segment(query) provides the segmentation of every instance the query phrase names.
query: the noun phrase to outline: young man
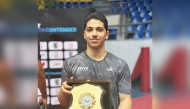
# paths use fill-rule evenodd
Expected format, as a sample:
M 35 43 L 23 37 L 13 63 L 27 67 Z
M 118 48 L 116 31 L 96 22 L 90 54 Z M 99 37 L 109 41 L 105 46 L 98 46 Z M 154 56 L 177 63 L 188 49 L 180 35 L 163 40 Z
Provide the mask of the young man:
M 108 39 L 109 34 L 108 29 L 108 23 L 106 17 L 99 13 L 95 12 L 91 14 L 90 14 L 85 21 L 84 30 L 84 39 L 86 40 L 87 44 L 87 50 L 77 55 L 65 60 L 63 65 L 62 72 L 62 81 L 63 83 L 61 87 L 59 92 L 58 97 L 60 104 L 64 106 L 68 106 L 69 104 L 71 92 L 69 91 L 72 87 L 68 85 L 66 81 L 70 79 L 71 81 L 72 79 L 79 80 L 83 80 L 88 78 L 95 79 L 110 79 L 111 83 L 110 85 L 111 87 L 111 101 L 112 109 L 131 109 L 132 102 L 131 97 L 131 85 L 130 72 L 127 63 L 123 60 L 106 51 L 105 48 L 105 40 Z

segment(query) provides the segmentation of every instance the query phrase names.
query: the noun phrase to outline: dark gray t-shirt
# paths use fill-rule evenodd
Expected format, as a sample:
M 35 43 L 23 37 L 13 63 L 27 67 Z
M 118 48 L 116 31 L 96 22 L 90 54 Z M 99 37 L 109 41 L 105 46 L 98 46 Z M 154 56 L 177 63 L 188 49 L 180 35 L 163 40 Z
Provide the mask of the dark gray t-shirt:
M 73 76 L 75 80 L 83 80 L 88 78 L 95 79 L 110 79 L 111 81 L 110 87 L 111 89 L 111 101 L 112 109 L 118 109 L 119 103 L 119 93 L 124 94 L 131 94 L 131 81 L 129 68 L 126 62 L 123 60 L 119 58 L 108 52 L 104 59 L 100 61 L 97 61 L 90 58 L 86 53 L 86 51 L 84 51 L 77 55 L 67 59 L 64 61 L 62 71 L 62 82 L 69 80 L 70 77 Z

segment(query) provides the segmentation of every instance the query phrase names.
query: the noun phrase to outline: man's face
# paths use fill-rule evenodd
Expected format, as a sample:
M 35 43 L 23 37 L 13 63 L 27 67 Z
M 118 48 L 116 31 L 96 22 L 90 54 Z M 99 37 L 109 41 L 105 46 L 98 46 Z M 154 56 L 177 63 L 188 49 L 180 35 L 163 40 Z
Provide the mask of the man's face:
M 108 39 L 109 33 L 109 32 L 105 30 L 103 22 L 99 21 L 100 20 L 90 19 L 92 20 L 88 21 L 84 32 L 84 40 L 85 38 L 87 42 L 87 46 L 90 46 L 88 47 L 96 49 L 102 47 L 103 47 L 105 40 Z

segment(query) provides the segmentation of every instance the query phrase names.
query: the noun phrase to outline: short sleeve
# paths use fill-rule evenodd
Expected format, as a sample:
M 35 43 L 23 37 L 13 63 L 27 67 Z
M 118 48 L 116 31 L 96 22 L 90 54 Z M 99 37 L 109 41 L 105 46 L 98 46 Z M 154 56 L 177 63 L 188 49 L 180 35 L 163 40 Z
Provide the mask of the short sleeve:
M 71 68 L 68 63 L 66 59 L 63 63 L 62 72 L 62 77 L 61 75 L 62 82 L 64 82 L 68 80 L 69 80 L 72 75 L 72 74 L 71 70 L 72 72 Z
M 124 65 L 126 66 L 124 66 L 119 74 L 118 79 L 118 89 L 119 93 L 124 94 L 131 94 L 132 87 L 131 83 L 131 79 L 130 72 L 129 68 L 127 64 Z

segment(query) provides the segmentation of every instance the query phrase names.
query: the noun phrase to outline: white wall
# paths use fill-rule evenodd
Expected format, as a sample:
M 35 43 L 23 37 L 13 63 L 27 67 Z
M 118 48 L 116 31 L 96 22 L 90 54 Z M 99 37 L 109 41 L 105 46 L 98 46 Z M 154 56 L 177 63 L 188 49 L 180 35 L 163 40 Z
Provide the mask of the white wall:
M 108 26 L 113 25 L 118 25 L 120 21 L 120 15 L 119 14 L 117 15 L 106 15 L 105 17 L 107 18 L 108 22 Z
M 107 40 L 105 44 L 105 47 L 108 52 L 110 52 L 115 55 L 126 61 L 128 63 L 130 70 L 131 74 L 132 73 L 135 66 L 137 60 L 140 54 L 141 48 L 142 47 L 150 47 L 150 74 L 151 72 L 150 78 L 151 76 L 150 80 L 151 82 L 150 84 L 152 89 L 152 66 L 151 62 L 152 58 L 151 59 L 152 55 L 152 39 L 144 39 L 136 40 L 132 39 L 130 40 Z

